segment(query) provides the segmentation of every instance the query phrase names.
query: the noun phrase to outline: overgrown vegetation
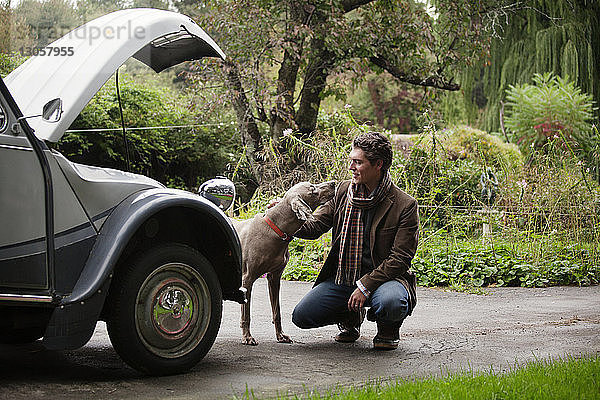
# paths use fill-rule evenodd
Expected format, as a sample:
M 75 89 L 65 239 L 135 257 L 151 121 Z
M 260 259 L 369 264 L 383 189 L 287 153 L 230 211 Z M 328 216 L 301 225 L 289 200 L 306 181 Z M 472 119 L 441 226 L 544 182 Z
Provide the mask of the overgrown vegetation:
M 567 78 L 557 77 L 550 73 L 533 75 L 533 84 L 526 84 L 511 86 L 507 92 L 506 126 L 510 133 L 514 142 L 518 144 L 524 154 L 530 155 L 534 152 L 541 152 L 553 156 L 558 160 L 563 160 L 565 156 L 578 158 L 584 162 L 587 167 L 591 167 L 594 175 L 598 176 L 597 165 L 600 154 L 600 139 L 591 122 L 594 109 L 591 95 L 584 93 L 571 81 Z
M 426 121 L 422 133 L 411 136 L 391 136 L 395 146 L 395 157 L 391 170 L 393 181 L 419 201 L 421 230 L 419 247 L 413 264 L 420 286 L 447 286 L 460 290 L 471 287 L 494 286 L 516 286 L 535 287 L 553 285 L 587 285 L 600 283 L 600 188 L 590 177 L 586 168 L 574 157 L 563 157 L 560 163 L 546 152 L 531 152 L 527 164 L 516 145 L 506 143 L 499 137 L 472 128 L 461 126 L 439 130 L 433 121 Z M 277 170 L 275 175 L 280 174 L 267 191 L 259 191 L 256 195 L 266 205 L 268 197 L 280 194 L 295 180 L 310 180 L 317 181 L 346 176 L 346 160 L 352 135 L 372 128 L 355 122 L 350 110 L 320 117 L 320 130 L 313 141 L 305 142 L 292 134 L 287 140 L 295 142 L 299 156 L 308 162 L 293 171 Z M 290 246 L 291 259 L 284 275 L 285 279 L 314 280 L 330 246 L 330 236 L 313 242 L 296 239 Z M 495 201 L 488 205 L 482 195 L 481 173 L 492 170 L 498 178 Z
M 234 162 L 237 141 L 233 127 L 229 124 L 214 121 L 206 115 L 196 115 L 191 109 L 189 98 L 168 88 L 140 83 L 125 75 L 120 77 L 120 92 L 123 110 L 124 123 L 127 128 L 127 149 L 122 134 L 119 107 L 114 80 L 109 81 L 91 100 L 71 126 L 71 130 L 55 147 L 72 161 L 124 170 L 128 170 L 127 155 L 129 151 L 129 171 L 144 174 L 170 186 L 192 189 L 205 180 L 224 173 L 230 163 Z
M 527 7 L 507 7 L 502 29 L 497 31 L 490 45 L 490 57 L 481 64 L 475 64 L 469 69 L 462 70 L 460 82 L 467 105 L 470 123 L 476 124 L 488 131 L 500 131 L 503 103 L 510 85 L 529 84 L 534 74 L 552 73 L 563 78 L 569 78 L 584 92 L 592 95 L 596 105 L 600 100 L 600 3 L 596 1 L 558 1 L 532 0 L 527 2 Z M 597 121 L 599 116 L 597 109 L 594 115 Z
M 580 359 L 569 358 L 554 360 L 537 360 L 521 367 L 516 366 L 506 373 L 499 373 L 492 370 L 486 373 L 467 372 L 447 375 L 441 378 L 403 379 L 390 383 L 374 382 L 355 387 L 338 387 L 325 392 L 307 392 L 303 394 L 277 396 L 277 399 L 357 399 L 400 399 L 417 398 L 422 400 L 433 399 L 467 399 L 471 400 L 488 399 L 518 400 L 523 399 L 541 400 L 584 399 L 600 399 L 600 357 L 591 355 Z M 252 393 L 246 393 L 245 399 L 259 399 Z

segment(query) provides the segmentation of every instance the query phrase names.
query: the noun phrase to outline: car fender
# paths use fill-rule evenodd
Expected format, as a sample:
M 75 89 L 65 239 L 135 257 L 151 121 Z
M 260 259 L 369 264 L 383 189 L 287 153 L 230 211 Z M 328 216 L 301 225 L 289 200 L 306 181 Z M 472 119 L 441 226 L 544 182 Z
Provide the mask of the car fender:
M 146 220 L 162 210 L 173 207 L 183 207 L 192 209 L 200 213 L 208 214 L 215 223 L 212 228 L 222 231 L 228 242 L 227 246 L 230 252 L 232 275 L 241 281 L 241 255 L 239 239 L 229 219 L 211 202 L 197 195 L 181 190 L 160 188 L 145 190 L 132 194 L 119 204 L 115 208 L 104 223 L 84 268 L 71 294 L 63 299 L 61 304 L 69 304 L 83 301 L 97 293 L 110 277 L 125 248 L 133 236 Z

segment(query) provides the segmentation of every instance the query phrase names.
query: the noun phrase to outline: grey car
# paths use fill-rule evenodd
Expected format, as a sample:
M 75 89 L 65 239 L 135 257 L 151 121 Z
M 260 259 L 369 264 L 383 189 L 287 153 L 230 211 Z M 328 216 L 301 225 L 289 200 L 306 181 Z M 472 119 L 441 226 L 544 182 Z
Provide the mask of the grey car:
M 46 144 L 58 140 L 95 93 L 124 61 L 133 56 L 158 72 L 186 60 L 226 56 L 211 38 L 189 18 L 173 12 L 149 9 L 131 9 L 112 13 L 83 25 L 40 51 L 0 82 L 0 326 L 0 343 L 30 342 L 39 339 L 48 349 L 75 349 L 87 344 L 98 320 L 106 321 L 112 344 L 120 356 L 133 368 L 149 374 L 169 374 L 182 372 L 194 366 L 211 348 L 220 326 L 223 300 L 246 301 L 241 284 L 241 256 L 239 240 L 223 210 L 235 195 L 231 182 L 219 179 L 204 186 L 206 197 L 180 190 L 169 189 L 149 178 L 121 171 L 72 163 Z

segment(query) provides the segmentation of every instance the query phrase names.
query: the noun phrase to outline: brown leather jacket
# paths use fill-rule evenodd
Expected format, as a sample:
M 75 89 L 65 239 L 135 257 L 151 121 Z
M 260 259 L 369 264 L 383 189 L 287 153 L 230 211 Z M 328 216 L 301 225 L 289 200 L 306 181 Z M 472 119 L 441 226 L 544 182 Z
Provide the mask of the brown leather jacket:
M 370 231 L 370 248 L 375 268 L 372 272 L 361 277 L 361 282 L 371 293 L 382 284 L 393 279 L 403 283 L 409 293 L 410 309 L 411 313 L 417 301 L 416 294 L 416 277 L 410 269 L 412 259 L 416 253 L 418 238 L 418 212 L 417 201 L 393 184 L 387 195 L 376 207 Z M 344 181 L 337 187 L 335 197 L 317 209 L 314 214 L 316 220 L 307 222 L 293 235 L 301 238 L 310 239 L 316 239 L 333 227 L 332 248 L 316 280 L 315 285 L 335 275 L 337 268 L 336 264 L 345 207 L 347 202 L 347 191 L 351 181 Z

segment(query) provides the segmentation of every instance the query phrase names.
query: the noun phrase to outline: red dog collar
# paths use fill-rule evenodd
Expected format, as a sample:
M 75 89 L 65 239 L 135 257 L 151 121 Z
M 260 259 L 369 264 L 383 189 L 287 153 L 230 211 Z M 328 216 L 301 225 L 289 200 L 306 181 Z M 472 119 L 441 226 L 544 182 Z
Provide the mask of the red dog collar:
M 283 241 L 288 242 L 292 241 L 294 237 L 284 232 L 275 225 L 272 220 L 270 220 L 265 214 L 264 219 L 265 221 L 272 229 Z

